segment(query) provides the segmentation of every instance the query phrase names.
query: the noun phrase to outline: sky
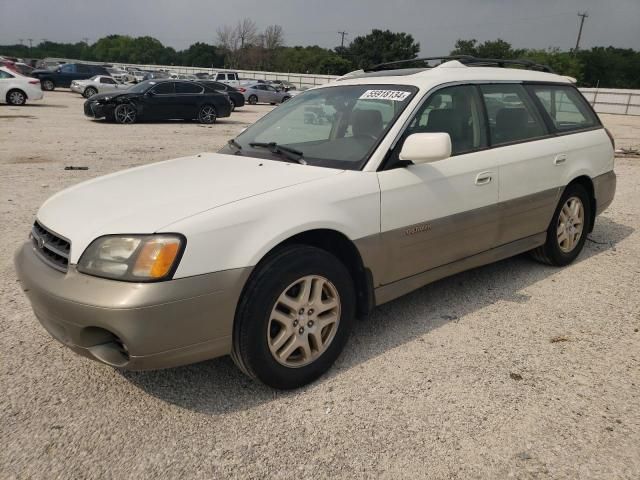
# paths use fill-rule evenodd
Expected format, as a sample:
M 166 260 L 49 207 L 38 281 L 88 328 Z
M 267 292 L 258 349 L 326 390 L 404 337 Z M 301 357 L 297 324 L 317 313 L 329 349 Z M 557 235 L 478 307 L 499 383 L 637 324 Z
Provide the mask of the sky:
M 272 23 L 283 26 L 286 45 L 318 45 L 329 48 L 340 45 L 339 30 L 348 32 L 345 43 L 376 28 L 411 33 L 420 44 L 422 56 L 448 54 L 458 38 L 475 38 L 481 41 L 503 38 L 517 48 L 538 48 L 557 47 L 567 50 L 575 45 L 578 29 L 578 12 L 588 11 L 580 48 L 609 45 L 640 50 L 640 0 L 324 0 L 20 0 L 0 0 L 0 44 L 14 44 L 32 37 L 34 45 L 45 39 L 62 42 L 76 42 L 88 38 L 90 43 L 107 34 L 150 35 L 177 49 L 182 49 L 197 41 L 216 43 L 216 29 L 225 24 L 233 25 L 245 16 L 253 19 L 261 30 Z

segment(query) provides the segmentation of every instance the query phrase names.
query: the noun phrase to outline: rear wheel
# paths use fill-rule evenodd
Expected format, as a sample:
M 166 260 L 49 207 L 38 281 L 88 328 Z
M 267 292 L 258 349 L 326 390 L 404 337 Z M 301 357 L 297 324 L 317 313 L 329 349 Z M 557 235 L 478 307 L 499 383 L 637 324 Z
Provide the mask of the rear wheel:
M 84 98 L 89 98 L 94 95 L 97 94 L 97 90 L 93 87 L 89 87 L 85 89 L 83 93 Z
M 355 295 L 352 279 L 346 267 L 335 257 L 326 251 L 313 247 L 301 245 L 286 246 L 259 265 L 246 288 L 239 305 L 235 320 L 232 358 L 243 372 L 274 388 L 285 389 L 297 388 L 315 380 L 330 368 L 346 344 L 355 312 Z
M 231 107 L 231 112 L 233 112 L 234 111 L 236 107 L 235 103 L 233 99 L 231 99 L 229 100 Z
M 590 227 L 591 211 L 592 206 L 589 195 L 583 186 L 577 183 L 567 186 L 559 202 L 548 230 L 545 244 L 532 251 L 532 255 L 536 260 L 550 265 L 563 266 L 572 262 L 582 250 Z
M 41 86 L 42 90 L 48 91 L 52 91 L 55 89 L 55 85 L 53 81 L 48 79 L 42 81 Z
M 137 115 L 136 109 L 133 105 L 129 104 L 121 104 L 116 107 L 114 111 L 114 119 L 117 123 L 124 124 L 130 124 L 135 123 Z
M 6 96 L 6 102 L 11 105 L 20 106 L 25 104 L 27 98 L 25 93 L 20 90 L 15 89 L 9 91 Z
M 256 95 L 251 95 L 248 99 L 248 103 L 251 105 L 256 105 L 258 101 L 258 99 Z
M 198 115 L 198 121 L 203 124 L 211 124 L 215 123 L 217 118 L 217 114 L 214 106 L 210 105 L 203 105 L 200 109 Z

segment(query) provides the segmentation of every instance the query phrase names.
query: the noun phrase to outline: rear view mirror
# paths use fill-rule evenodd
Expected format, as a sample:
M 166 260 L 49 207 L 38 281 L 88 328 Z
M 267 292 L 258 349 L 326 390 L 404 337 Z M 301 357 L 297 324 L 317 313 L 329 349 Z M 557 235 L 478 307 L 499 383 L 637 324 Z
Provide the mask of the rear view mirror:
M 451 157 L 451 140 L 448 133 L 416 133 L 408 136 L 405 140 L 399 156 L 400 160 L 410 161 L 416 164 L 433 162 L 445 159 Z

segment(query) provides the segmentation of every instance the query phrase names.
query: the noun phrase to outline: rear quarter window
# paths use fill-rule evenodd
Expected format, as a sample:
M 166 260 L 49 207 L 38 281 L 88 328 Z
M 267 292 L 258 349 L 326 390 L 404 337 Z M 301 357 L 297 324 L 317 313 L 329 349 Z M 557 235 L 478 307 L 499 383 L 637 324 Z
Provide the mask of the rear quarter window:
M 580 93 L 575 88 L 568 86 L 542 85 L 533 85 L 529 87 L 542 106 L 543 110 L 547 113 L 556 130 L 561 132 L 579 130 L 591 128 L 599 126 L 599 121 Z

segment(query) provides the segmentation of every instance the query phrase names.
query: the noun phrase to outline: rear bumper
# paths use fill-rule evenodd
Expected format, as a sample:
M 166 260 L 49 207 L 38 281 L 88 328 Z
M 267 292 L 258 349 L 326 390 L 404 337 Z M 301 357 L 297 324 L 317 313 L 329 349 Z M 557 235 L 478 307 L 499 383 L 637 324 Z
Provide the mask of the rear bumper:
M 612 202 L 614 198 L 616 189 L 617 181 L 615 172 L 612 169 L 611 171 L 593 178 L 594 193 L 596 201 L 596 215 L 600 215 Z
M 159 369 L 192 363 L 228 354 L 231 350 L 233 321 L 236 307 L 243 286 L 250 272 L 251 268 L 237 269 L 157 283 L 131 283 L 108 280 L 81 274 L 72 266 L 66 274 L 49 267 L 36 256 L 30 243 L 25 243 L 16 253 L 14 262 L 21 285 L 29 300 L 36 316 L 45 329 L 57 340 L 81 355 L 113 366 L 133 370 Z

